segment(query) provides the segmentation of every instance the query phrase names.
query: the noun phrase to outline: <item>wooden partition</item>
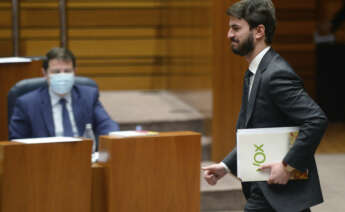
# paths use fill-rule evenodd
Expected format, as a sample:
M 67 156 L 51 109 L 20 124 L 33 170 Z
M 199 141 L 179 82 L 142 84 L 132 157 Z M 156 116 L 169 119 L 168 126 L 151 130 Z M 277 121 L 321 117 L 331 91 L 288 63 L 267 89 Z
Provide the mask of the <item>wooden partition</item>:
M 60 212 L 64 211 L 73 212 L 90 212 L 91 192 L 91 140 L 86 140 L 81 142 L 56 143 L 38 144 L 24 144 L 13 142 L 0 142 L 0 212 Z
M 7 103 L 7 96 L 10 89 L 13 86 L 19 81 L 23 79 L 42 76 L 41 68 L 42 64 L 42 61 L 33 61 L 26 63 L 14 63 L 0 64 L 0 77 L 1 81 L 0 86 L 0 125 L 2 126 L 0 132 L 0 140 L 8 140 L 8 126 Z
M 93 198 L 93 212 L 173 212 L 200 212 L 200 161 L 201 157 L 200 140 L 200 136 L 198 133 L 186 132 L 171 132 L 169 133 L 161 133 L 156 136 L 119 138 L 104 136 L 100 137 L 100 151 L 101 157 L 107 157 L 107 162 L 93 166 L 93 184 L 94 191 Z M 99 180 L 104 176 L 106 180 Z

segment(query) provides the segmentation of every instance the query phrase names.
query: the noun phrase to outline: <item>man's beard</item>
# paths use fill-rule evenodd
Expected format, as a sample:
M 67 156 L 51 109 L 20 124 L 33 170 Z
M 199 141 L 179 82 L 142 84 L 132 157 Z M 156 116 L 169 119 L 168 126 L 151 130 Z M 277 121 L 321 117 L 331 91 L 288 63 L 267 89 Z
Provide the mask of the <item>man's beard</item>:
M 247 39 L 241 44 L 239 44 L 237 48 L 234 48 L 234 46 L 232 46 L 232 50 L 234 53 L 239 55 L 242 56 L 248 55 L 249 53 L 253 51 L 254 48 L 253 35 L 254 34 L 250 33 Z M 236 41 L 232 39 L 232 42 L 236 42 Z

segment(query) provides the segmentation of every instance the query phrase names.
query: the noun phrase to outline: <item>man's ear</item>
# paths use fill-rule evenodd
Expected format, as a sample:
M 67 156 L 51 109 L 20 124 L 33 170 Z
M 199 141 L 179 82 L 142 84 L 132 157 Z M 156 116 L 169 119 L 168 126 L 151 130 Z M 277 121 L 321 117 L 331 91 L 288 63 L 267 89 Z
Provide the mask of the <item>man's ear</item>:
M 43 68 L 41 68 L 41 71 L 44 78 L 46 78 L 47 81 L 48 79 L 48 75 L 47 71 Z
M 262 24 L 261 24 L 257 26 L 255 32 L 255 38 L 258 40 L 260 40 L 264 38 L 265 36 L 265 26 Z

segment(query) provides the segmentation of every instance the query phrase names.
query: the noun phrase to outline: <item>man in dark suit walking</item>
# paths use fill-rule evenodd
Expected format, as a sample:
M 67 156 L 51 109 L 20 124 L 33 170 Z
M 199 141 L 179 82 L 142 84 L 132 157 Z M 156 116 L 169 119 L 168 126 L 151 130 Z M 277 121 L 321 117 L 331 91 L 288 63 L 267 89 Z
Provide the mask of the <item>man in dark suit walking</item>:
M 237 123 L 237 129 L 248 128 L 259 128 L 276 127 L 299 126 L 300 130 L 297 138 L 294 144 L 281 162 L 266 164 L 260 168 L 271 172 L 268 182 L 242 182 L 242 189 L 247 201 L 244 210 L 248 212 L 291 212 L 310 211 L 309 208 L 323 201 L 314 154 L 321 140 L 327 125 L 327 118 L 321 109 L 309 96 L 304 90 L 302 81 L 284 59 L 270 47 L 275 30 L 275 9 L 271 0 L 241 0 L 228 8 L 227 13 L 230 17 L 228 37 L 231 41 L 231 46 L 234 53 L 245 57 L 249 64 L 249 69 L 245 75 L 243 90 L 242 106 Z M 237 174 L 237 152 L 235 147 L 225 158 L 222 162 L 203 168 L 206 181 L 213 186 L 219 179 L 229 172 L 235 175 Z M 295 169 L 302 171 L 308 170 L 309 178 L 305 180 L 289 180 L 291 173 Z

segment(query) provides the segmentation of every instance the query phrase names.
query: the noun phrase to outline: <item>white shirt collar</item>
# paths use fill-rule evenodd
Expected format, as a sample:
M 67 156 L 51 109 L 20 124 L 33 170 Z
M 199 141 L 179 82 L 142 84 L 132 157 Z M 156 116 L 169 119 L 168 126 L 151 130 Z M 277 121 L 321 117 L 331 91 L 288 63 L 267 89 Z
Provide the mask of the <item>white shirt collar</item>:
M 260 52 L 252 61 L 249 66 L 249 70 L 254 74 L 252 75 L 255 75 L 259 65 L 261 61 L 265 54 L 269 51 L 270 47 L 269 45 L 268 47 L 267 47 Z
M 49 93 L 51 101 L 52 106 L 56 106 L 54 105 L 59 104 L 59 102 L 61 98 L 61 97 L 52 91 L 51 87 L 49 87 Z M 67 103 L 70 103 L 71 101 L 71 94 L 70 92 L 63 97 L 66 99 Z

